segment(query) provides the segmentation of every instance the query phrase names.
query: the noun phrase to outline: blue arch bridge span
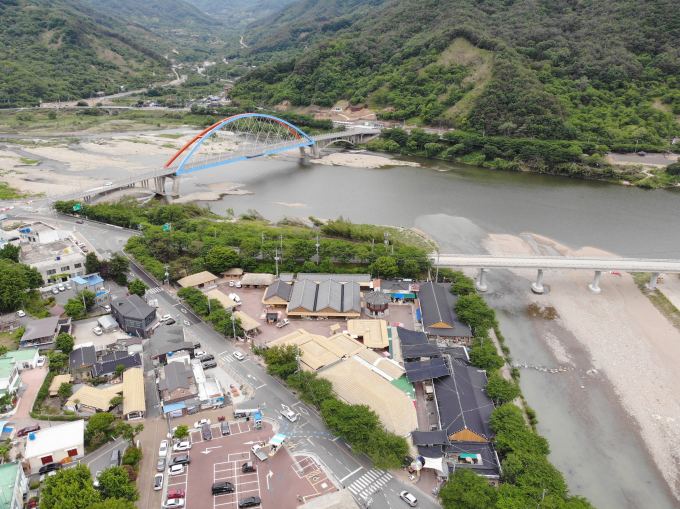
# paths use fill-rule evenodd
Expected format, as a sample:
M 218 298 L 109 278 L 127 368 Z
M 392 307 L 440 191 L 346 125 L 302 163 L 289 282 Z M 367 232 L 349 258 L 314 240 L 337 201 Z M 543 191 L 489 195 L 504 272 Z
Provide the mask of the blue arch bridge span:
M 172 181 L 171 195 L 175 196 L 179 195 L 179 183 L 182 175 L 226 164 L 297 148 L 304 154 L 307 146 L 313 157 L 319 157 L 322 149 L 333 143 L 341 141 L 351 145 L 365 142 L 379 135 L 379 130 L 367 128 L 352 128 L 344 131 L 310 136 L 292 124 L 273 116 L 256 113 L 245 113 L 225 118 L 205 129 L 194 137 L 183 147 L 161 168 L 150 168 L 125 178 L 114 181 L 108 185 L 84 190 L 79 190 L 53 197 L 51 201 L 62 201 L 79 200 L 90 202 L 92 198 L 100 194 L 131 187 L 140 187 L 152 190 L 158 194 L 166 195 L 167 179 Z

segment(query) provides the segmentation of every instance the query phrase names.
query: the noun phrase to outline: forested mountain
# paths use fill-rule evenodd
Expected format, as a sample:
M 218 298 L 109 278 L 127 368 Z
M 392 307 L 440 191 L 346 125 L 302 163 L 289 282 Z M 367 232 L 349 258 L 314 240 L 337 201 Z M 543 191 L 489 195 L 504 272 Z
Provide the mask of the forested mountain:
M 247 24 L 268 16 L 278 11 L 287 4 L 296 0 L 185 0 L 195 6 L 201 11 L 222 22 L 230 30 L 242 31 L 247 29 Z
M 5 106 L 36 105 L 42 98 L 43 102 L 89 97 L 98 91 L 113 92 L 124 86 L 131 88 L 146 86 L 153 81 L 164 81 L 169 70 L 165 59 L 149 47 L 159 39 L 143 27 L 128 27 L 112 18 L 73 0 L 1 0 L 0 6 L 0 103 Z
M 251 64 L 269 62 L 244 76 L 232 94 L 239 100 L 275 105 L 287 100 L 294 106 L 330 106 L 342 99 L 380 109 L 382 118 L 466 128 L 490 135 L 560 139 L 601 140 L 606 142 L 663 144 L 680 133 L 673 113 L 680 115 L 680 11 L 672 0 L 371 0 L 301 0 L 255 26 L 245 35 L 248 48 L 241 51 Z

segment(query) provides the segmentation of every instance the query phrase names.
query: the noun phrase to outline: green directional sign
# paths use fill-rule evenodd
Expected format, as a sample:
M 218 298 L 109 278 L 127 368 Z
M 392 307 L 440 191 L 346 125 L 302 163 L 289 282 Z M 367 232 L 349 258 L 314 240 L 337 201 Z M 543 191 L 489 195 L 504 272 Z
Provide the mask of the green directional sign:
M 169 223 L 167 223 L 163 225 L 163 231 L 170 231 L 171 229 L 171 224 Z
M 81 204 L 77 204 L 73 206 L 73 211 L 78 211 L 82 210 L 82 206 Z

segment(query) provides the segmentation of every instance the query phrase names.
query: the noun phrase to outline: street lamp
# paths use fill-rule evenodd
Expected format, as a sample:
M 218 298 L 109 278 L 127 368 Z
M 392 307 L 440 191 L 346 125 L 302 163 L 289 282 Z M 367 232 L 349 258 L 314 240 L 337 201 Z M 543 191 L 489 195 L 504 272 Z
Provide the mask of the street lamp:
M 232 323 L 233 331 L 233 335 L 234 339 L 236 339 L 235 328 L 235 318 L 232 311 L 231 319 Z

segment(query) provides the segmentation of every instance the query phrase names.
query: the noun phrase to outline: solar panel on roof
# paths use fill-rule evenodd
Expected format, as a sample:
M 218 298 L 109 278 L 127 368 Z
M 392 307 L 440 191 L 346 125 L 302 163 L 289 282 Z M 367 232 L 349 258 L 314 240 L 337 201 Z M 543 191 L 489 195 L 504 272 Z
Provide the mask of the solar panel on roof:
M 444 358 L 433 358 L 425 361 L 405 362 L 405 368 L 408 381 L 411 382 L 426 380 L 449 375 L 449 371 Z

